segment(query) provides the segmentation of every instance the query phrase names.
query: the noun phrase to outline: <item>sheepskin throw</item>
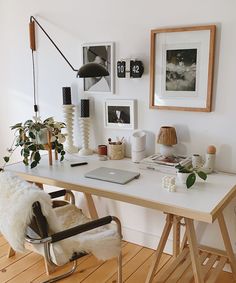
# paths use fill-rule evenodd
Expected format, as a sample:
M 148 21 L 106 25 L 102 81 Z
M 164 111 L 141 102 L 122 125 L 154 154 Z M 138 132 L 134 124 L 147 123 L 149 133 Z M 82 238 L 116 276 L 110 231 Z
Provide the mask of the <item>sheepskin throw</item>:
M 52 202 L 49 195 L 38 188 L 35 184 L 31 184 L 25 181 L 9 172 L 0 172 L 0 230 L 14 250 L 24 252 L 25 235 L 26 227 L 30 224 L 32 217 L 32 204 L 38 200 L 41 206 L 42 212 L 47 219 L 50 231 L 52 233 L 61 231 L 89 221 L 89 219 L 83 215 L 82 211 L 73 205 L 68 205 L 52 209 Z M 82 233 L 51 245 L 51 253 L 54 263 L 61 265 L 68 262 L 74 252 L 84 251 L 93 253 L 97 258 L 105 260 L 119 255 L 120 249 L 120 239 L 116 231 L 104 227 L 100 227 L 90 231 Z M 43 253 L 43 249 L 39 245 L 38 249 L 39 253 Z

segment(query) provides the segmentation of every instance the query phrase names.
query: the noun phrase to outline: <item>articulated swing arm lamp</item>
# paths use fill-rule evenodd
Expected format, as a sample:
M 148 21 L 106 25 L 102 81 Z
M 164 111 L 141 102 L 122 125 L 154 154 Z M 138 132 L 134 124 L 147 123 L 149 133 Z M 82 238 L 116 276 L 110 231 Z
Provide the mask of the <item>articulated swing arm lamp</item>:
M 66 57 L 58 47 L 49 35 L 41 25 L 36 19 L 35 17 L 31 16 L 30 19 L 29 27 L 30 43 L 30 47 L 32 51 L 33 76 L 33 86 L 34 108 L 35 116 L 37 119 L 38 115 L 39 109 L 38 109 L 36 93 L 36 83 L 35 72 L 34 55 L 34 51 L 36 51 L 35 29 L 35 24 L 37 25 L 49 40 L 63 58 L 67 63 L 73 71 L 77 72 L 77 77 L 83 78 L 108 76 L 109 72 L 101 65 L 96 63 L 88 63 L 84 65 L 80 68 L 78 69 L 74 68 L 67 58 Z
M 35 29 L 35 22 L 37 25 L 42 31 L 52 44 L 57 50 L 70 67 L 73 71 L 77 72 L 77 77 L 83 78 L 92 77 L 97 77 L 108 76 L 109 72 L 101 65 L 96 63 L 88 63 L 84 65 L 80 68 L 78 69 L 74 68 L 67 58 L 66 57 L 58 47 L 49 35 L 41 25 L 36 19 L 33 15 L 30 18 L 29 28 L 30 38 L 30 47 L 32 51 L 36 51 Z

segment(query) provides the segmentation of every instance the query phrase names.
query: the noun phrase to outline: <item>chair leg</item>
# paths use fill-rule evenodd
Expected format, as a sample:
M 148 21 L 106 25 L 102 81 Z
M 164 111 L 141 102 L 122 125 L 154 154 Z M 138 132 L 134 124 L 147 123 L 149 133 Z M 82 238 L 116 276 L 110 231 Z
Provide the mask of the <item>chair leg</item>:
M 15 255 L 15 252 L 11 246 L 10 245 L 7 253 L 7 258 L 9 258 Z
M 118 283 L 122 283 L 122 254 L 121 251 L 117 259 L 118 263 L 117 261 L 118 268 L 117 266 L 117 281 Z
M 77 267 L 77 262 L 75 259 L 73 266 L 71 270 L 63 274 L 52 278 L 41 283 L 51 283 L 56 282 L 69 276 L 72 274 L 73 274 Z
M 46 271 L 47 276 L 48 275 L 52 274 L 55 270 L 56 269 L 55 265 L 50 264 L 47 260 L 48 259 L 44 259 L 44 263 Z

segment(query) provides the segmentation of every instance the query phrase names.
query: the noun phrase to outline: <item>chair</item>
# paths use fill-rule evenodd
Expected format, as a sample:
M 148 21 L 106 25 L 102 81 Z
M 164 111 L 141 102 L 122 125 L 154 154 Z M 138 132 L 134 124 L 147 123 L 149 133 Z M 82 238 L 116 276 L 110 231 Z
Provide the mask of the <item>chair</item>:
M 116 256 L 117 258 L 117 282 L 122 283 L 121 232 L 121 225 L 119 219 L 113 216 L 107 216 L 95 220 L 91 220 L 84 215 L 81 210 L 74 205 L 74 196 L 71 191 L 61 190 L 54 192 L 48 194 L 33 184 L 27 182 L 9 172 L 2 172 L 0 175 L 0 230 L 14 251 L 24 252 L 26 248 L 44 255 L 46 270 L 49 275 L 57 267 L 72 261 L 74 262 L 72 269 L 68 272 L 48 280 L 44 283 L 55 282 L 70 275 L 76 270 L 77 264 L 76 260 L 81 257 L 90 253 L 94 254 L 99 259 L 106 260 Z M 64 196 L 69 193 L 71 203 L 53 199 Z M 109 225 L 113 220 L 116 224 L 117 229 L 115 230 Z M 11 252 L 11 255 L 15 253 Z

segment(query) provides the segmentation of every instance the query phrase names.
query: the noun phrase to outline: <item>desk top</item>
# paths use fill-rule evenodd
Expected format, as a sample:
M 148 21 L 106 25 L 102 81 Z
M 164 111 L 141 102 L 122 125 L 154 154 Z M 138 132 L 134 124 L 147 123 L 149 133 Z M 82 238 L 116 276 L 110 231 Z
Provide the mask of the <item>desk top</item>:
M 91 194 L 134 204 L 193 219 L 210 223 L 214 221 L 217 215 L 229 202 L 236 194 L 236 176 L 219 173 L 209 174 L 206 183 L 198 178 L 196 184 L 191 189 L 186 189 L 185 185 L 176 185 L 177 192 L 170 192 L 162 188 L 161 181 L 162 177 L 167 174 L 149 170 L 139 169 L 137 164 L 132 163 L 130 159 L 101 161 L 98 160 L 97 156 L 91 156 L 83 158 L 77 158 L 76 162 L 88 161 L 88 165 L 80 166 L 71 168 L 69 160 L 64 162 L 55 161 L 52 167 L 48 165 L 48 159 L 44 156 L 37 167 L 33 169 L 28 168 L 21 162 L 6 166 L 6 170 L 14 172 L 28 181 L 36 182 Z M 140 172 L 140 177 L 124 185 L 121 185 L 103 181 L 85 178 L 84 173 L 102 166 L 107 167 Z

